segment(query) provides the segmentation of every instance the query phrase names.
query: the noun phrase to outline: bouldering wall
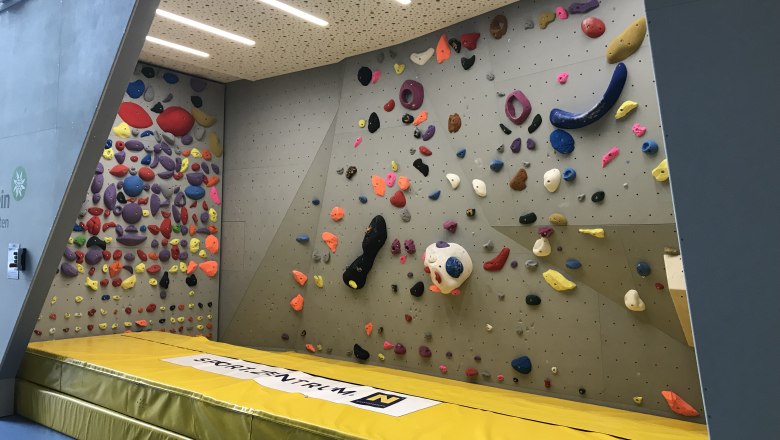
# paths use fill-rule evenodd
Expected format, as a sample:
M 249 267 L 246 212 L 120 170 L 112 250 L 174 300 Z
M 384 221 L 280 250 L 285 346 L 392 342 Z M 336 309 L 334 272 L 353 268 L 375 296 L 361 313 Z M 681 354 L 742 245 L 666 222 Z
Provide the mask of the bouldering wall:
M 138 64 L 126 90 L 112 129 L 108 134 L 103 151 L 95 155 L 96 171 L 68 242 L 64 244 L 63 258 L 31 340 L 47 340 L 121 332 L 159 330 L 215 338 L 218 306 L 221 227 L 224 85 L 148 65 Z
M 221 319 L 221 340 L 251 347 L 305 351 L 321 356 L 355 361 L 673 417 L 703 418 L 674 399 L 679 396 L 698 410 L 702 409 L 695 355 L 686 340 L 667 289 L 663 260 L 665 247 L 676 248 L 677 241 L 649 43 L 642 21 L 643 1 L 606 1 L 581 4 L 588 13 L 557 11 L 553 1 L 523 1 L 404 44 L 344 60 L 337 65 L 255 83 L 239 82 L 227 85 L 227 133 L 225 204 L 225 246 L 238 275 L 220 299 L 231 308 Z M 423 270 L 423 253 L 430 244 L 446 257 L 456 249 L 445 242 L 463 245 L 473 262 L 473 272 L 456 295 L 433 292 L 431 275 Z M 387 235 L 363 286 L 367 258 L 374 254 L 383 229 L 375 216 L 385 219 Z M 409 79 L 420 83 L 425 93 L 420 107 L 414 102 L 421 93 L 412 82 L 410 97 L 398 92 Z M 505 112 L 506 99 L 520 90 L 513 112 Z M 468 271 L 455 262 L 444 276 Z M 523 96 L 531 108 L 521 121 Z

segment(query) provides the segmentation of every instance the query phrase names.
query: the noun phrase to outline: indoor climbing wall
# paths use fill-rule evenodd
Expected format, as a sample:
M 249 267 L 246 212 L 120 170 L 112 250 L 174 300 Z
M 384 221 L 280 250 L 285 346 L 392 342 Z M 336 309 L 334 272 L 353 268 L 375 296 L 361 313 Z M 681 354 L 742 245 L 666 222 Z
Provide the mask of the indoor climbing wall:
M 113 127 L 102 152 L 95 152 L 96 171 L 70 238 L 64 245 L 63 259 L 31 340 L 45 340 L 133 331 L 160 330 L 189 335 L 203 335 L 215 339 L 218 307 L 221 227 L 224 85 L 139 63 L 128 85 Z
M 226 185 L 225 202 L 231 211 L 225 242 L 243 244 L 242 253 L 255 252 L 251 265 L 239 253 L 230 258 L 243 262 L 242 280 L 221 295 L 234 312 L 222 319 L 221 339 L 246 346 L 311 352 L 319 356 L 353 361 L 674 417 L 694 417 L 702 407 L 694 351 L 688 345 L 667 287 L 663 252 L 674 253 L 677 241 L 642 0 L 606 1 L 561 6 L 549 1 L 523 1 L 395 47 L 347 59 L 336 65 L 258 83 L 239 82 L 228 86 L 227 114 L 241 114 L 245 123 L 229 125 L 227 162 L 242 165 L 247 178 Z M 262 239 L 265 247 L 251 252 L 249 243 Z M 295 172 L 285 173 L 274 168 L 295 166 Z

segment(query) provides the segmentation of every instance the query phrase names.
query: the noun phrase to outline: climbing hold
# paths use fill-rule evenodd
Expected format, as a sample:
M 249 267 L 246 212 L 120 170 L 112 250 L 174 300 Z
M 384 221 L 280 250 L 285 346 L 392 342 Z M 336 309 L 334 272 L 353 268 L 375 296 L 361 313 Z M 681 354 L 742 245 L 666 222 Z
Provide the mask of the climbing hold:
M 455 112 L 455 114 L 450 115 L 448 119 L 448 130 L 451 134 L 452 133 L 458 132 L 461 127 L 462 122 L 459 114 Z
M 516 191 L 523 191 L 526 187 L 526 182 L 528 177 L 525 169 L 521 168 L 510 181 L 509 184 L 510 188 Z
M 405 68 L 405 64 L 394 63 L 394 70 L 397 75 L 400 75 L 404 72 Z
M 597 0 L 587 0 L 589 1 L 579 3 L 575 2 L 569 5 L 567 9 L 570 14 L 580 14 L 588 12 L 598 7 L 601 1 Z
M 406 354 L 407 350 L 405 346 L 404 345 L 400 343 L 396 343 L 393 350 L 394 350 L 394 353 L 398 355 L 402 355 Z
M 505 100 L 505 113 L 508 119 L 515 124 L 519 125 L 523 123 L 531 113 L 532 107 L 527 97 L 520 90 L 515 90 L 507 96 Z M 517 116 L 514 104 L 515 100 L 522 106 L 522 112 Z
M 361 360 L 365 360 L 369 359 L 370 355 L 370 353 L 359 345 L 358 344 L 354 344 L 353 349 L 354 354 L 357 359 Z
M 338 237 L 332 233 L 328 232 L 323 232 L 322 237 L 321 235 L 322 240 L 326 243 L 331 252 L 336 253 L 336 249 L 338 245 L 339 241 Z
M 596 191 L 591 197 L 592 202 L 597 203 L 599 203 L 603 201 L 605 197 L 605 195 L 604 191 Z
M 359 201 L 364 204 L 367 203 L 368 199 L 365 195 L 360 195 L 358 198 Z
M 140 97 L 143 93 L 145 89 L 145 86 L 143 81 L 139 79 L 133 82 L 130 82 L 127 87 L 126 92 L 131 98 L 136 99 Z
M 434 48 L 431 47 L 424 51 L 419 53 L 410 53 L 410 60 L 414 63 L 421 66 L 428 62 L 435 52 Z
M 648 140 L 643 143 L 641 148 L 643 153 L 650 155 L 653 155 L 657 153 L 659 148 L 658 144 L 654 141 L 652 140 Z
M 501 123 L 499 124 L 500 128 L 504 134 L 508 135 L 512 133 L 513 132 L 502 123 Z
M 627 73 L 626 67 L 623 63 L 619 63 L 616 67 L 609 85 L 601 100 L 588 111 L 580 114 L 571 113 L 557 108 L 552 110 L 550 114 L 550 122 L 557 127 L 562 128 L 574 129 L 584 127 L 596 121 L 606 114 L 614 105 L 619 97 L 625 84 Z
M 404 191 L 408 190 L 410 186 L 410 182 L 408 177 L 404 176 L 399 176 L 398 179 L 398 185 L 400 189 Z
M 356 148 L 362 143 L 363 138 L 361 137 L 357 137 L 353 144 L 353 147 Z
M 446 35 L 442 34 L 437 45 L 436 49 L 436 53 L 437 63 L 441 64 L 448 59 L 449 59 L 451 52 L 449 44 L 447 40 Z
M 406 199 L 404 193 L 400 190 L 399 190 L 395 192 L 395 193 L 390 199 L 390 203 L 394 206 L 398 208 L 403 208 L 406 204 Z
M 559 84 L 564 84 L 567 82 L 569 74 L 566 72 L 562 72 L 557 76 L 557 80 Z
M 422 139 L 423 141 L 427 141 L 431 139 L 434 136 L 435 132 L 435 126 L 433 125 L 429 125 L 426 129 L 426 130 L 422 135 Z
M 510 252 L 510 248 L 504 247 L 499 253 L 498 255 L 489 261 L 483 263 L 483 269 L 487 271 L 500 271 L 505 264 L 508 258 Z
M 574 138 L 567 132 L 561 129 L 556 129 L 549 135 L 550 142 L 554 150 L 562 154 L 569 154 L 574 151 L 575 143 Z
M 578 232 L 584 234 L 590 235 L 597 238 L 604 238 L 605 234 L 604 229 L 602 228 L 597 228 L 593 229 L 579 229 Z
M 452 220 L 448 220 L 443 223 L 443 228 L 451 233 L 455 233 L 457 229 L 458 223 Z
M 448 367 L 445 365 L 439 365 L 439 369 L 442 374 L 446 374 L 448 371 Z
M 466 153 L 466 149 L 461 149 L 456 152 L 456 156 L 461 159 L 465 157 Z
M 423 176 L 427 177 L 429 173 L 429 166 L 422 161 L 422 159 L 418 158 L 413 163 L 414 168 L 416 168 Z
M 374 192 L 377 196 L 384 197 L 385 193 L 385 185 L 386 185 L 385 181 L 381 176 L 373 175 L 371 178 L 372 185 Z
M 555 13 L 558 19 L 567 19 L 568 17 L 568 11 L 561 6 L 557 6 L 559 7 L 556 7 Z
M 640 137 L 644 135 L 648 129 L 640 124 L 636 123 L 632 125 L 632 131 L 636 137 Z
M 122 138 L 129 138 L 131 135 L 131 127 L 125 122 L 123 122 L 112 128 L 113 133 Z M 114 150 L 107 149 L 103 152 L 105 157 L 106 151 L 111 152 L 112 155 Z
M 308 279 L 307 275 L 297 270 L 293 270 L 291 273 L 293 277 L 293 278 L 299 285 L 304 286 Z
M 196 122 L 201 126 L 206 128 L 210 127 L 216 123 L 217 119 L 213 116 L 206 113 L 198 107 L 194 107 L 191 109 L 191 113 Z
M 436 190 L 436 191 L 431 192 L 428 196 L 429 199 L 434 200 L 438 200 L 441 194 L 441 192 L 440 190 Z
M 616 158 L 620 152 L 619 148 L 615 147 L 612 147 L 609 151 L 609 152 L 604 155 L 601 160 L 602 168 L 606 167 L 606 165 Z
M 660 182 L 668 180 L 669 176 L 668 163 L 667 159 L 665 159 L 660 162 L 658 166 L 653 169 L 651 173 L 655 179 Z
M 476 58 L 475 54 L 470 57 L 461 57 L 461 65 L 464 70 L 469 70 L 474 65 Z
M 641 405 L 643 402 L 643 397 L 641 396 L 634 396 L 632 400 L 637 405 Z
M 636 270 L 639 275 L 644 278 L 645 277 L 649 276 L 651 272 L 651 268 L 649 264 L 648 263 L 643 261 L 639 261 L 636 265 Z
M 559 226 L 563 226 L 567 225 L 567 218 L 562 214 L 558 213 L 554 213 L 549 216 L 549 220 L 551 224 Z
M 437 292 L 456 295 L 460 293 L 459 288 L 470 276 L 473 270 L 473 263 L 468 253 L 463 247 L 456 243 L 450 243 L 441 241 L 431 244 L 426 248 L 424 261 L 425 271 L 430 274 L 433 285 L 429 288 L 433 291 Z
M 542 122 L 542 118 L 540 114 L 536 114 L 531 124 L 528 128 L 528 132 L 531 133 L 535 132 L 540 126 Z
M 498 151 L 496 152 L 503 153 L 505 150 L 504 144 L 501 144 L 496 150 Z
M 179 80 L 178 76 L 175 74 L 171 72 L 167 72 L 163 74 L 163 77 L 164 81 L 170 84 L 176 84 Z
M 503 15 L 497 15 L 492 19 L 490 23 L 489 30 L 494 39 L 500 39 L 507 33 L 508 27 L 507 18 Z
M 152 120 L 142 107 L 132 102 L 122 102 L 119 107 L 118 114 L 122 120 L 130 126 L 136 128 L 146 128 L 152 126 Z
M 368 86 L 371 82 L 372 77 L 372 73 L 371 69 L 363 65 L 358 71 L 357 78 L 360 84 L 364 86 Z
M 428 115 L 427 111 L 422 111 L 418 116 L 414 118 L 413 123 L 414 127 L 419 125 L 427 120 Z
M 358 169 L 354 166 L 349 166 L 346 171 L 346 173 L 345 175 L 348 180 L 351 180 L 354 175 L 356 174 L 357 170 Z
M 543 185 L 550 193 L 554 193 L 559 187 L 562 175 L 559 169 L 554 168 L 545 172 L 543 179 Z
M 616 112 L 615 119 L 621 119 L 625 117 L 635 109 L 638 107 L 638 103 L 630 100 L 625 100 L 620 106 Z
M 397 161 L 392 160 L 391 163 L 391 167 L 393 172 L 397 172 L 398 170 L 398 166 L 396 162 Z
M 532 370 L 532 364 L 530 358 L 527 356 L 521 356 L 511 361 L 511 365 L 514 370 L 522 374 L 529 374 Z
M 576 284 L 567 279 L 560 273 L 554 270 L 550 269 L 543 273 L 543 277 L 546 282 L 553 288 L 557 291 L 564 291 L 574 289 L 576 286 Z
M 525 265 L 527 269 L 531 270 L 535 270 L 538 266 L 538 262 L 536 260 L 532 260 L 528 259 L 530 260 L 526 260 Z
M 368 120 L 368 130 L 371 134 L 372 133 L 376 132 L 380 127 L 380 121 L 376 112 L 372 112 Z
M 497 160 L 492 160 L 489 166 L 491 170 L 495 172 L 499 172 L 503 168 L 504 162 L 500 160 L 496 159 Z
M 460 178 L 457 174 L 447 173 L 445 177 L 447 178 L 453 189 L 457 189 L 460 183 Z
M 674 392 L 669 390 L 666 390 L 661 392 L 662 395 L 665 399 L 671 410 L 678 414 L 689 417 L 694 417 L 699 416 L 699 412 Z
M 421 297 L 424 292 L 424 283 L 422 282 L 418 282 L 412 286 L 410 290 L 411 295 L 415 297 Z
M 373 329 L 373 324 L 369 322 L 370 323 L 365 324 L 364 329 L 367 335 L 367 336 L 371 336 Z
M 572 168 L 567 168 L 563 171 L 562 176 L 563 180 L 568 181 L 573 181 L 576 177 L 576 171 Z
M 387 230 L 384 218 L 380 215 L 374 217 L 365 233 L 362 245 L 363 253 L 348 266 L 343 274 L 343 282 L 354 289 L 360 289 L 365 285 L 368 274 L 373 266 L 374 261 L 379 251 L 384 244 L 387 238 Z
M 300 243 L 307 243 L 309 240 L 310 239 L 308 235 L 306 234 L 302 234 L 296 237 L 296 241 Z
M 625 60 L 627 58 L 638 50 L 644 39 L 647 31 L 646 18 L 642 17 L 632 23 L 609 43 L 606 56 L 607 62 L 611 64 Z
M 168 132 L 176 136 L 182 136 L 187 134 L 192 128 L 195 121 L 192 114 L 183 108 L 177 106 L 173 106 L 167 108 L 158 115 L 156 119 L 157 124 L 163 131 Z
M 592 16 L 584 19 L 581 23 L 581 28 L 584 34 L 589 37 L 594 39 L 599 37 L 605 33 L 606 27 L 603 21 L 598 18 Z
M 519 216 L 519 222 L 522 224 L 526 225 L 533 224 L 537 219 L 537 215 L 533 212 Z
M 448 41 L 449 47 L 457 53 L 460 53 L 461 49 L 461 43 L 458 39 L 454 38 L 450 38 Z
M 551 251 L 551 247 L 549 241 L 546 237 L 541 237 L 535 241 L 532 251 L 536 256 L 543 257 L 550 255 Z
M 302 295 L 298 294 L 290 301 L 290 305 L 293 310 L 299 312 L 303 309 L 304 303 L 304 299 Z
M 420 146 L 418 149 L 423 156 L 430 156 L 432 155 L 432 151 L 426 147 L 424 146 Z
M 323 277 L 320 275 L 316 275 L 312 278 L 314 278 L 315 284 L 318 288 L 323 288 L 324 282 Z
M 624 301 L 625 305 L 629 310 L 637 312 L 644 311 L 646 307 L 637 290 L 631 289 L 624 295 Z
M 541 299 L 538 295 L 532 294 L 530 294 L 526 296 L 525 301 L 527 305 L 540 305 L 541 303 Z
M 516 138 L 512 143 L 510 146 L 510 150 L 515 154 L 520 152 L 522 144 L 522 142 L 521 138 Z
M 344 209 L 340 207 L 337 206 L 332 209 L 330 213 L 330 218 L 331 216 L 332 220 L 337 222 L 344 218 Z
M 540 29 L 546 29 L 547 26 L 551 23 L 555 21 L 556 15 L 552 12 L 548 11 L 544 11 L 538 18 L 538 20 Z
M 582 265 L 580 261 L 574 258 L 571 258 L 566 260 L 565 265 L 567 268 L 572 269 L 579 269 L 583 266 Z
M 487 190 L 485 182 L 479 179 L 473 179 L 472 182 L 472 186 L 475 193 L 480 197 L 486 197 L 487 193 Z

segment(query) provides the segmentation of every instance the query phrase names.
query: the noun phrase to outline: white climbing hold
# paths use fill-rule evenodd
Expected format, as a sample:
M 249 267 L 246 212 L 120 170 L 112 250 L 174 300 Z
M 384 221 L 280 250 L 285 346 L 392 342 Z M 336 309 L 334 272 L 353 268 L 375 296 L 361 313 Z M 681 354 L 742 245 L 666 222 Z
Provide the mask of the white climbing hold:
M 481 197 L 486 197 L 487 193 L 486 185 L 485 182 L 479 179 L 473 179 L 472 184 L 473 188 L 476 194 Z
M 486 329 L 489 333 L 490 332 L 493 330 L 493 326 L 490 324 L 486 324 Z
M 417 53 L 412 53 L 410 56 L 411 61 L 418 65 L 422 66 L 428 62 L 435 52 L 434 48 L 432 47 L 423 52 Z
M 558 188 L 560 184 L 561 178 L 561 173 L 559 169 L 555 168 L 547 171 L 544 175 L 544 181 L 543 183 L 545 187 L 550 193 L 554 193 Z
M 460 178 L 459 176 L 455 174 L 449 173 L 450 174 L 446 174 L 446 177 L 450 183 L 453 189 L 457 189 L 460 183 Z
M 552 366 L 554 367 L 551 367 L 551 370 L 552 374 L 557 374 L 558 372 L 558 368 L 556 366 Z
M 624 299 L 625 304 L 628 309 L 632 311 L 639 312 L 644 311 L 646 307 L 637 290 L 631 289 L 625 294 Z
M 537 256 L 542 257 L 550 255 L 551 251 L 551 246 L 548 239 L 545 237 L 540 237 L 534 244 L 533 249 L 533 253 Z

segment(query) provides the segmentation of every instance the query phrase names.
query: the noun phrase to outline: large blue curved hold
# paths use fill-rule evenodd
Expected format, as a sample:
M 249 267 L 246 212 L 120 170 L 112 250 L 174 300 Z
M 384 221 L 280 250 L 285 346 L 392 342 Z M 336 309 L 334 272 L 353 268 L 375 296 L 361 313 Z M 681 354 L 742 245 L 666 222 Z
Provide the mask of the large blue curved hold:
M 618 63 L 614 70 L 612 78 L 602 98 L 596 105 L 586 112 L 577 114 L 554 108 L 550 113 L 550 121 L 555 127 L 566 129 L 575 129 L 584 127 L 595 122 L 609 112 L 612 107 L 616 104 L 621 94 L 627 78 L 627 69 L 624 63 Z

